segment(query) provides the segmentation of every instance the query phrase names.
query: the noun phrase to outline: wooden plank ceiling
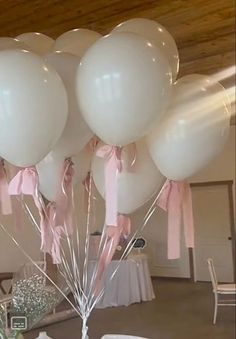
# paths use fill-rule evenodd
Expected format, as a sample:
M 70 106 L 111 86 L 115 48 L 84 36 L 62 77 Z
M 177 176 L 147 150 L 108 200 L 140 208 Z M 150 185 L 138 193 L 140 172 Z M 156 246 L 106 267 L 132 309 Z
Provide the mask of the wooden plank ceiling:
M 180 76 L 191 73 L 208 74 L 215 74 L 230 67 L 235 65 L 235 0 L 109 0 L 0 0 L 0 36 L 15 36 L 23 32 L 38 31 L 55 38 L 64 32 L 74 28 L 88 28 L 106 34 L 119 23 L 130 18 L 143 17 L 156 20 L 166 27 L 176 40 L 180 55 Z M 235 85 L 234 73 L 230 78 L 222 80 L 223 85 L 228 88 Z

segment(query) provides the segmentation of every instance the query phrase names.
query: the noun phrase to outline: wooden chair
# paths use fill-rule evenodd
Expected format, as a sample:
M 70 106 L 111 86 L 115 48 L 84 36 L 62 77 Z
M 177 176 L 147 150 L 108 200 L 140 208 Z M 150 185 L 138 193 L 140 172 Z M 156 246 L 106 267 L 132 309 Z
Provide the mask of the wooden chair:
M 213 259 L 209 258 L 207 261 L 210 275 L 215 299 L 214 312 L 213 320 L 213 324 L 216 324 L 216 320 L 217 316 L 218 306 L 236 306 L 236 302 L 235 298 L 227 300 L 228 299 L 222 299 L 221 300 L 220 295 L 235 295 L 236 293 L 236 284 L 226 283 L 228 284 L 218 284 L 216 273 L 214 268 Z

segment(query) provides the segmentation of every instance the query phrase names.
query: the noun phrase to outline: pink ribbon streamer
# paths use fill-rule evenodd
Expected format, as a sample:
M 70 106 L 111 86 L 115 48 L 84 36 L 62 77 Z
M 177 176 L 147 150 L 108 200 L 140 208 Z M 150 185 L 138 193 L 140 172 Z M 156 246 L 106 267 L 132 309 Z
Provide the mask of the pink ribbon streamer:
M 96 155 L 106 160 L 105 167 L 105 193 L 106 215 L 105 221 L 106 225 L 118 226 L 117 216 L 118 212 L 117 208 L 118 202 L 118 193 L 117 172 L 121 172 L 122 168 L 121 155 L 121 147 L 106 145 L 101 147 L 97 150 Z
M 3 215 L 7 215 L 12 214 L 12 210 L 11 199 L 8 192 L 8 184 L 6 170 L 4 166 L 4 161 L 2 160 L 0 160 L 0 199 L 1 211 Z
M 56 203 L 49 203 L 46 208 L 41 198 L 40 200 L 40 194 L 38 190 L 38 182 L 39 184 L 38 175 L 36 169 L 33 167 L 22 169 L 14 176 L 9 185 L 8 190 L 10 195 L 31 195 L 39 212 L 40 218 L 41 244 L 41 250 L 46 253 L 50 253 L 55 264 L 61 263 L 60 245 L 60 241 L 62 234 L 72 234 L 72 182 L 73 170 L 71 161 L 66 160 L 63 170 L 62 186 L 58 195 Z
M 180 232 L 181 218 L 183 214 L 183 219 L 185 239 L 186 246 L 189 248 L 194 248 L 194 227 L 193 216 L 192 199 L 190 185 L 186 182 L 182 181 L 180 182 L 169 180 L 167 180 L 160 196 L 158 200 L 157 205 L 163 209 L 163 210 L 168 211 L 168 259 L 178 259 L 180 256 Z
M 61 256 L 61 241 L 62 235 L 66 234 L 65 233 L 65 230 L 63 226 L 56 226 L 53 231 L 53 239 L 52 243 L 51 254 L 53 261 L 54 264 L 61 264 L 62 261 Z
M 57 195 L 55 203 L 49 203 L 46 210 L 47 215 L 46 218 L 46 223 L 47 225 L 46 230 L 49 230 L 45 237 L 46 241 L 45 245 L 48 252 L 51 254 L 54 264 L 61 264 L 61 239 L 63 234 L 67 236 L 73 234 L 73 219 L 72 215 L 73 211 L 73 205 L 72 201 L 73 197 L 73 173 L 74 175 L 73 164 L 70 159 L 66 159 L 64 163 L 60 187 L 58 189 Z
M 63 234 L 66 234 L 64 226 L 58 225 L 56 225 L 57 208 L 55 203 L 51 202 L 47 205 L 46 210 L 46 217 L 45 222 L 46 226 L 45 230 L 46 232 L 44 237 L 45 241 L 44 247 L 46 252 L 50 254 L 52 257 L 54 265 L 55 264 L 61 264 L 62 260 L 61 259 L 61 239 Z
M 33 197 L 34 201 L 39 213 L 40 217 L 41 242 L 41 250 L 45 252 L 49 251 L 48 250 L 47 245 L 47 235 L 48 231 L 47 227 L 44 203 L 40 197 L 38 190 L 38 175 L 35 167 L 25 168 L 20 170 L 13 178 L 9 184 L 8 191 L 10 195 L 30 195 Z
M 59 187 L 56 199 L 56 224 L 65 226 L 65 228 L 66 234 L 71 235 L 73 232 L 73 220 L 72 213 L 73 213 L 72 209 L 73 205 L 72 201 L 73 195 L 73 177 L 74 173 L 73 164 L 71 160 L 70 159 L 66 159 L 64 163 L 63 171 L 62 180 L 61 186 Z
M 131 231 L 131 221 L 129 217 L 120 214 L 117 218 L 118 225 L 116 226 L 107 226 L 106 231 L 106 238 L 104 248 L 99 259 L 98 263 L 98 267 L 96 277 L 96 288 L 94 289 L 98 290 L 98 285 L 101 280 L 101 279 L 106 268 L 108 266 L 112 259 L 115 253 L 116 249 L 119 244 L 121 237 L 124 237 L 126 240 L 129 236 Z
M 71 235 L 73 233 L 72 202 L 72 197 L 73 183 L 72 181 L 74 172 L 73 167 L 73 163 L 67 158 L 64 163 L 62 177 L 60 186 L 58 189 L 56 200 L 55 202 L 50 202 L 47 206 L 45 210 L 44 220 L 43 225 L 43 248 L 47 253 L 51 254 L 54 264 L 61 264 L 61 239 L 63 234 L 67 235 Z

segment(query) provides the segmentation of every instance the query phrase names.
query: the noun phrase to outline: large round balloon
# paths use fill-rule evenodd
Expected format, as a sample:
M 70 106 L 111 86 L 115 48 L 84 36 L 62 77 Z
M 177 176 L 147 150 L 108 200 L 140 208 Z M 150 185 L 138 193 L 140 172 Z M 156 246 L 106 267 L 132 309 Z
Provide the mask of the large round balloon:
M 31 51 L 37 54 L 42 55 L 48 53 L 53 50 L 54 40 L 50 37 L 44 34 L 36 32 L 28 32 L 30 33 L 25 33 L 21 34 L 16 37 L 19 41 L 23 42 Z
M 181 180 L 186 179 L 205 167 L 222 149 L 226 142 L 229 132 L 230 119 L 229 104 L 226 92 L 223 86 L 206 76 L 193 74 L 184 77 L 179 80 L 174 87 L 172 102 L 170 107 L 162 122 L 156 126 L 147 138 L 147 143 L 152 157 L 160 171 L 168 178 L 174 180 Z
M 165 27 L 164 27 L 156 21 L 143 18 L 133 18 L 135 19 L 130 19 L 120 24 L 114 28 L 112 32 L 132 32 L 140 35 L 146 38 L 151 41 L 157 46 L 158 46 L 168 60 L 171 67 L 172 72 L 173 80 L 175 80 L 178 74 L 179 68 L 179 55 L 177 47 L 174 39 L 171 34 L 167 31 Z
M 156 167 L 149 154 L 146 146 L 143 140 L 136 143 L 136 155 L 134 158 L 133 146 L 129 145 L 124 148 L 122 152 L 122 172 L 117 174 L 118 186 L 118 213 L 128 214 L 133 212 L 147 202 L 161 187 L 166 180 Z M 95 185 L 102 197 L 105 198 L 105 160 L 94 155 L 92 162 L 92 173 Z M 97 147 L 101 147 L 100 143 Z M 132 163 L 135 158 L 133 166 Z
M 17 166 L 25 167 L 37 164 L 55 145 L 62 133 L 65 126 L 68 112 L 66 91 L 61 79 L 54 69 L 48 65 L 38 56 L 30 52 L 18 50 L 6 50 L 0 52 L 0 125 L 1 129 L 0 138 L 0 155 L 10 163 Z
M 4 50 L 15 49 L 25 49 L 29 50 L 25 44 L 17 39 L 9 37 L 0 37 L 0 51 Z
M 86 121 L 95 134 L 102 140 L 109 144 L 123 146 L 139 139 L 149 132 L 151 126 L 163 113 L 170 99 L 172 78 L 170 68 L 168 62 L 159 49 L 149 41 L 142 37 L 132 33 L 116 33 L 102 38 L 89 49 L 82 59 L 77 74 L 77 94 L 82 113 Z
M 82 57 L 88 48 L 100 38 L 102 37 L 102 35 L 96 32 L 86 29 L 74 29 L 64 33 L 56 39 L 54 47 L 55 52 L 56 51 L 61 51 L 70 53 L 80 57 Z
M 65 157 L 69 157 L 76 154 L 82 150 L 92 137 L 93 133 L 87 125 L 81 115 L 78 104 L 75 91 L 76 73 L 79 62 L 79 58 L 69 53 L 57 52 L 46 55 L 45 60 L 54 67 L 62 79 L 66 88 L 68 97 L 69 112 L 66 126 L 59 140 L 53 149 L 55 153 L 59 156 Z
M 36 165 L 37 170 L 39 177 L 39 190 L 47 200 L 52 201 L 56 201 L 57 195 L 60 189 L 62 184 L 64 164 L 65 158 L 57 154 L 52 150 L 45 158 Z M 72 161 L 74 165 L 73 184 L 76 185 L 80 184 L 86 177 L 90 169 L 91 163 L 92 151 L 88 145 L 80 152 L 76 156 L 72 157 Z

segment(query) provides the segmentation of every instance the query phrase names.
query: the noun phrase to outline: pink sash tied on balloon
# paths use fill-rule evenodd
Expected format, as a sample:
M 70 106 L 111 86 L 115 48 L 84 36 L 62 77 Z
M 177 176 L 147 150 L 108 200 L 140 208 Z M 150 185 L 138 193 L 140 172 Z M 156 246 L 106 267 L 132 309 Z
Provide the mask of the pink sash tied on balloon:
M 40 221 L 41 241 L 41 250 L 47 252 L 47 246 L 45 245 L 47 242 L 46 236 L 47 232 L 47 225 L 45 221 L 45 207 L 38 190 L 38 175 L 35 167 L 25 168 L 20 170 L 13 178 L 9 184 L 8 191 L 10 195 L 30 195 L 33 197 L 35 204 L 38 209 L 40 216 Z
M 118 225 L 116 226 L 107 226 L 106 229 L 106 238 L 104 247 L 100 257 L 98 261 L 98 267 L 96 277 L 96 289 L 97 291 L 99 281 L 100 281 L 106 268 L 109 264 L 111 261 L 119 244 L 121 237 L 124 237 L 126 240 L 129 236 L 131 231 L 131 221 L 129 217 L 120 214 L 119 216 L 118 214 L 117 221 Z
M 12 213 L 12 208 L 10 196 L 8 192 L 8 184 L 6 170 L 4 166 L 4 161 L 2 160 L 0 160 L 0 199 L 1 211 L 3 215 L 8 215 Z
M 23 195 L 21 194 L 28 195 L 32 195 L 34 199 L 35 198 L 37 194 L 38 184 L 38 175 L 36 169 L 33 167 L 28 167 L 30 168 L 25 168 L 18 171 L 18 172 L 9 184 L 9 194 L 12 195 Z
M 194 247 L 194 227 L 193 218 L 192 199 L 190 185 L 186 182 L 182 181 L 178 182 L 177 181 L 167 180 L 160 196 L 158 200 L 157 205 L 163 209 L 163 210 L 168 211 L 168 259 L 176 259 L 180 257 L 180 233 L 181 218 L 183 214 L 183 218 L 185 241 L 186 245 L 189 249 Z
M 56 224 L 65 226 L 65 230 L 66 234 L 71 235 L 73 232 L 73 219 L 72 215 L 73 211 L 73 177 L 74 173 L 73 164 L 71 160 L 70 159 L 66 159 L 64 163 L 63 171 L 62 180 L 60 187 L 59 187 L 56 199 Z
M 118 212 L 117 207 L 118 209 L 118 190 L 117 173 L 122 171 L 121 148 L 117 146 L 106 145 L 101 147 L 97 150 L 96 155 L 100 157 L 105 159 L 106 163 L 105 164 L 105 192 L 106 214 L 105 222 L 107 226 L 108 225 L 117 226 L 118 224 L 117 216 Z

